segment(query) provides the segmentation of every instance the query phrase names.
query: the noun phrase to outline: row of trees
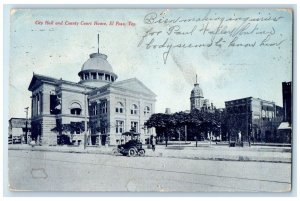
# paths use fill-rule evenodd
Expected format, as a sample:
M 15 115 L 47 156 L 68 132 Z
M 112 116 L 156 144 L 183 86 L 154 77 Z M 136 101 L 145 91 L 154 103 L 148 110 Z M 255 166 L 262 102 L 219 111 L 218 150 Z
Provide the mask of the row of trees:
M 225 132 L 226 127 L 225 122 L 224 113 L 217 110 L 213 112 L 209 111 L 201 111 L 196 109 L 188 113 L 183 112 L 179 112 L 172 114 L 167 114 L 161 113 L 153 114 L 150 118 L 144 125 L 149 128 L 154 127 L 156 128 L 156 133 L 159 138 L 164 138 L 167 146 L 169 138 L 177 138 L 179 135 L 182 140 L 186 131 L 188 133 L 187 140 L 195 140 L 197 141 L 206 137 L 204 136 L 209 133 L 218 136 L 221 132 Z

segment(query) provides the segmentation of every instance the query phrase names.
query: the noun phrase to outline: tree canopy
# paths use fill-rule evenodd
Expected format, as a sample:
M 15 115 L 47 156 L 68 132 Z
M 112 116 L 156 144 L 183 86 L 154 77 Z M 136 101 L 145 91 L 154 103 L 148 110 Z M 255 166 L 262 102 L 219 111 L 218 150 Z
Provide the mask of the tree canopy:
M 189 113 L 183 112 L 177 112 L 173 114 L 165 114 L 161 113 L 153 114 L 150 118 L 144 125 L 149 128 L 154 127 L 156 128 L 156 132 L 158 136 L 171 137 L 177 137 L 179 133 L 184 133 L 185 126 L 187 126 L 188 133 L 190 139 L 193 138 L 202 133 L 209 132 L 215 132 L 215 133 L 220 131 L 221 127 L 225 125 L 223 113 L 218 111 L 210 112 L 212 111 L 202 111 L 195 109 Z

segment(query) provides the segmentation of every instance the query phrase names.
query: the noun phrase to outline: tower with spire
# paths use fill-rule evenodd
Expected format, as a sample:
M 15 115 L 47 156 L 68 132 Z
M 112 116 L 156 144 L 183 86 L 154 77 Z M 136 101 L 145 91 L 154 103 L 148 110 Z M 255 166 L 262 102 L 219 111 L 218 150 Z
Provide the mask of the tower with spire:
M 197 81 L 197 74 L 196 77 L 196 84 L 195 82 L 194 87 L 192 91 L 191 92 L 190 100 L 191 106 L 191 110 L 196 109 L 200 110 L 202 107 L 203 101 L 202 101 L 204 97 L 203 94 L 202 89 L 200 87 L 198 82 Z

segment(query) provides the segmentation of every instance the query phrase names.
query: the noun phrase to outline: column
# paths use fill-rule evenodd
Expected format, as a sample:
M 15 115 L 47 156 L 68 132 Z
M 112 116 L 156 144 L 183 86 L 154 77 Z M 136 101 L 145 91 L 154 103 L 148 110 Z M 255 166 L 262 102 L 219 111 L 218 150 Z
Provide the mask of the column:
M 36 114 L 39 115 L 40 114 L 39 109 L 39 102 L 40 100 L 39 93 L 37 93 L 36 98 Z
M 43 114 L 50 114 L 50 93 L 44 93 L 42 97 L 42 99 L 43 105 L 42 103 L 43 110 Z
M 31 95 L 31 117 L 33 117 L 33 97 Z
M 124 130 L 125 132 L 130 130 L 131 126 L 130 119 L 130 103 L 128 99 L 126 97 L 124 102 L 125 106 L 124 104 L 125 111 L 125 115 Z
M 39 104 L 40 102 L 39 108 L 40 106 L 40 113 L 42 116 L 43 112 L 43 98 L 44 96 L 42 92 L 39 92 L 40 97 L 39 101 L 40 100 Z
M 144 104 L 142 104 L 142 100 L 140 99 L 138 103 L 139 111 L 139 120 L 138 131 L 136 131 L 142 133 L 141 130 L 142 127 L 144 127 L 144 114 L 143 110 Z
M 36 99 L 35 95 L 32 95 L 32 109 L 31 107 L 32 113 L 32 117 L 35 116 L 36 116 L 36 104 L 35 106 L 36 102 L 35 104 L 36 100 L 35 97 Z
M 150 112 L 149 116 L 150 114 L 149 119 L 151 115 L 155 113 L 155 104 L 152 102 L 150 105 Z M 155 136 L 156 136 L 156 132 L 155 128 L 152 128 L 150 134 L 154 135 Z
M 139 99 L 139 123 L 138 127 L 139 125 L 138 130 L 139 128 L 138 132 L 142 134 L 141 135 L 140 137 L 143 143 L 145 143 L 146 136 L 145 133 L 146 135 L 145 130 L 146 132 L 144 125 L 145 120 L 144 116 L 145 118 L 144 109 L 145 105 L 142 99 Z

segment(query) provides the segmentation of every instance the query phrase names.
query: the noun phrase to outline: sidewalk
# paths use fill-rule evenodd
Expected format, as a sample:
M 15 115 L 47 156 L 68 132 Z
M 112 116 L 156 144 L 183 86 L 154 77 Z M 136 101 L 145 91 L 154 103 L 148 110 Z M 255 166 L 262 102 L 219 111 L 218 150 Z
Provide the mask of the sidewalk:
M 204 160 L 232 161 L 247 161 L 268 162 L 291 163 L 291 148 L 284 148 L 278 147 L 280 148 L 268 147 L 234 147 L 220 146 L 200 147 L 185 147 L 180 149 L 176 149 L 176 147 L 170 147 L 166 148 L 164 147 L 158 146 L 155 152 L 165 157 L 184 158 Z M 151 150 L 148 150 L 148 154 L 152 156 Z
M 238 147 L 216 146 L 195 147 L 189 146 L 170 146 L 166 147 L 162 145 L 157 145 L 154 153 L 150 148 L 149 150 L 145 144 L 144 147 L 146 151 L 145 157 L 155 157 L 178 158 L 184 159 L 205 160 L 230 161 L 243 161 L 264 162 L 287 163 L 291 163 L 291 148 L 285 147 L 261 147 L 257 146 L 253 147 Z M 113 155 L 113 150 L 116 146 L 102 147 L 88 147 L 84 150 L 83 147 L 54 146 L 38 146 L 32 147 L 28 145 L 9 145 L 8 148 L 10 150 L 17 150 L 40 151 L 65 152 L 66 153 L 83 153 L 100 154 Z

